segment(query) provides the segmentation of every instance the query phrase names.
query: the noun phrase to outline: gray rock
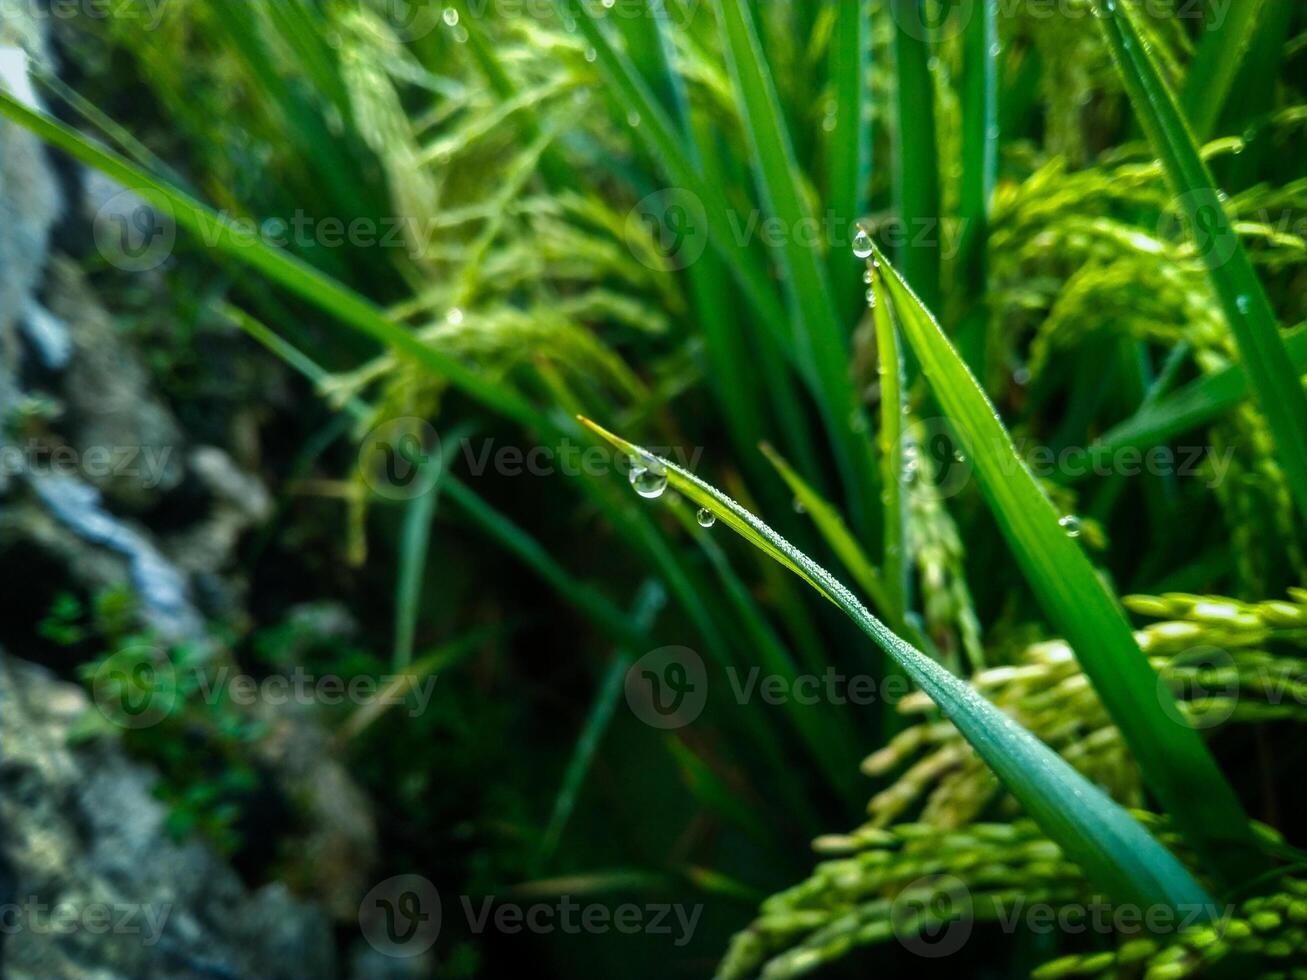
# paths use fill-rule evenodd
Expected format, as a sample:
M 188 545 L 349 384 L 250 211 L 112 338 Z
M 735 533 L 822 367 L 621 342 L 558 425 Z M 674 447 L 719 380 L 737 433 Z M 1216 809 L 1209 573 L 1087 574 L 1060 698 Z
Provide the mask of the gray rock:
M 292 897 L 282 885 L 269 885 L 251 893 L 219 858 L 198 842 L 176 843 L 164 833 L 164 810 L 151 794 L 152 772 L 124 756 L 116 742 L 104 739 L 69 747 L 69 730 L 91 706 L 80 688 L 60 682 L 42 668 L 0 654 L 0 826 L 0 895 L 5 933 L 0 950 L 0 974 L 11 980 L 194 980 L 201 977 L 252 980 L 325 980 L 335 975 L 333 940 L 327 917 L 314 906 Z
M 81 462 L 82 475 L 100 488 L 114 505 L 129 511 L 141 511 L 181 481 L 184 464 L 184 435 L 170 410 L 155 396 L 148 373 L 132 346 L 126 343 L 75 265 L 63 257 L 52 258 L 48 271 L 51 314 L 70 325 L 73 350 L 61 392 L 66 408 L 66 427 Z
M 165 641 L 203 645 L 205 638 L 204 622 L 191 602 L 188 579 L 154 545 L 146 534 L 111 514 L 103 506 L 98 491 L 88 484 L 70 476 L 32 473 L 29 482 L 50 513 L 89 545 L 102 547 L 119 555 L 126 560 L 134 593 L 140 602 L 144 619 Z

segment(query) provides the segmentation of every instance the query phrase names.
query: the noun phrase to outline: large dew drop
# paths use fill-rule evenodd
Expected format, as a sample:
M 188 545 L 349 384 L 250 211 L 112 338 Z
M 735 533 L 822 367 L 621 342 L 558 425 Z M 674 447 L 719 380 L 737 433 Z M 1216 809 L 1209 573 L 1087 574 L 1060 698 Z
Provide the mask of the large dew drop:
M 853 251 L 856 257 L 860 259 L 866 259 L 872 256 L 873 250 L 872 242 L 870 237 L 864 229 L 858 229 L 853 240 Z
M 715 525 L 717 518 L 715 514 L 708 508 L 700 508 L 697 513 L 696 518 L 699 525 L 704 528 L 710 528 Z
M 631 455 L 629 479 L 632 486 L 639 495 L 648 499 L 660 498 L 667 486 L 668 478 L 665 467 L 654 457 L 645 455 Z

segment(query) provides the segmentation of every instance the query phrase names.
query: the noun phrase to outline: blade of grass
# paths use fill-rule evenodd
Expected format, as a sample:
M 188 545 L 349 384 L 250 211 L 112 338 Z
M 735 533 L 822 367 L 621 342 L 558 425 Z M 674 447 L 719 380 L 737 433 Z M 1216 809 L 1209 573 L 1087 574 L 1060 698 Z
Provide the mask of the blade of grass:
M 238 56 L 251 76 L 259 96 L 275 105 L 286 135 L 298 148 L 297 158 L 305 162 L 329 190 L 333 200 L 343 202 L 353 215 L 375 214 L 377 208 L 366 200 L 356 175 L 357 165 L 346 149 L 346 142 L 332 132 L 324 117 L 305 96 L 303 90 L 291 84 L 283 66 L 278 64 L 263 34 L 267 10 L 286 0 L 253 0 L 208 0 L 207 7 L 213 15 L 209 22 L 227 39 L 226 48 Z M 307 75 L 312 71 L 301 62 L 297 67 Z
M 1204 32 L 1186 77 L 1179 104 L 1196 138 L 1201 143 L 1212 136 L 1266 0 L 1242 0 L 1229 5 L 1222 17 Z
M 800 357 L 809 364 L 819 383 L 815 392 L 844 482 L 848 507 L 855 527 L 866 528 L 876 483 L 862 410 L 851 380 L 847 354 L 847 332 L 841 324 L 819 250 L 801 230 L 819 226 L 805 204 L 796 177 L 800 172 L 775 86 L 745 0 L 714 0 L 723 44 L 744 123 L 756 179 L 766 211 L 787 229 L 777 256 L 791 300 Z
M 712 367 L 709 379 L 720 401 L 738 449 L 742 451 L 755 444 L 762 434 L 760 408 L 766 400 L 756 372 L 749 370 L 749 340 L 740 329 L 740 319 L 728 299 L 729 275 L 719 255 L 710 251 L 686 269 L 698 322 Z M 670 25 L 663 0 L 652 0 L 647 14 L 653 21 L 652 31 L 638 18 L 619 18 L 636 68 L 651 81 L 651 86 L 679 129 L 692 164 L 703 172 L 706 152 L 691 115 L 690 104 L 682 77 L 671 67 L 674 48 Z M 783 392 L 773 385 L 773 393 L 790 396 L 791 378 L 778 382 L 787 389 Z M 770 335 L 757 342 L 773 346 Z
M 1260 406 L 1276 444 L 1278 460 L 1302 517 L 1307 521 L 1307 395 L 1285 349 L 1274 311 L 1242 244 L 1232 226 L 1208 168 L 1203 161 L 1174 96 L 1165 83 L 1125 3 L 1094 0 L 1099 21 L 1136 112 L 1162 162 L 1196 238 L 1213 287 L 1234 336 Z
M 408 502 L 401 531 L 397 568 L 393 662 L 397 670 L 403 670 L 411 661 L 421 601 L 421 591 L 427 567 L 427 554 L 433 520 L 436 512 L 441 480 L 445 474 L 443 455 L 438 450 L 420 465 L 435 467 L 436 475 L 431 487 Z M 451 434 L 453 443 L 458 443 L 468 429 L 464 428 Z
M 497 626 L 473 631 L 438 647 L 416 662 L 406 666 L 380 689 L 376 698 L 366 703 L 354 712 L 340 729 L 337 738 L 341 743 L 356 737 L 373 724 L 392 707 L 400 703 L 414 687 L 431 674 L 458 665 L 489 639 L 502 630 Z
M 687 616 L 704 638 L 711 657 L 725 673 L 737 665 L 739 651 L 747 649 L 750 660 L 753 652 L 740 639 L 742 633 L 738 626 L 707 601 L 708 583 L 699 570 L 680 560 L 683 553 L 657 528 L 639 499 L 606 482 L 594 481 L 621 496 L 621 504 L 608 509 L 610 519 L 623 521 L 649 554 L 660 561 L 660 568 L 670 592 L 676 596 Z M 730 719 L 739 725 L 742 738 L 766 758 L 766 764 L 774 768 L 784 764 L 785 753 L 775 733 L 761 716 L 740 706 Z M 538 360 L 535 368 L 547 385 L 555 403 L 579 415 L 583 409 L 578 394 L 548 362 Z M 778 781 L 777 788 L 788 801 L 792 813 L 807 810 L 808 804 L 793 780 Z
M 623 52 L 615 45 L 602 25 L 582 0 L 555 0 L 565 22 L 576 24 L 595 53 L 595 63 L 607 83 L 606 90 L 624 114 L 642 120 L 633 132 L 663 169 L 664 175 L 674 186 L 690 191 L 703 205 L 707 220 L 706 233 L 734 274 L 747 300 L 766 326 L 785 340 L 787 349 L 791 347 L 785 327 L 788 319 L 765 270 L 752 254 L 732 240 L 729 231 L 733 226 L 726 201 L 718 189 L 720 185 L 705 181 L 682 145 L 684 141 L 652 91 Z
M 904 434 L 907 406 L 904 382 L 904 367 L 898 334 L 887 305 L 874 301 L 876 294 L 871 291 L 872 311 L 877 347 L 880 388 L 880 429 L 878 434 L 881 459 L 882 500 L 884 504 L 882 569 L 892 624 L 906 624 L 910 593 L 909 572 L 910 567 L 907 500 L 903 489 L 906 476 Z
M 809 516 L 826 542 L 848 570 L 857 584 L 887 618 L 894 614 L 888 591 L 879 572 L 867 557 L 856 537 L 849 530 L 838 511 L 808 485 L 770 445 L 762 444 L 761 450 L 785 482 L 804 512 Z
M 1136 642 L 1121 605 L 1077 542 L 1061 527 L 1061 518 L 1015 448 L 994 407 L 929 312 L 888 262 L 878 255 L 879 265 L 869 260 L 882 300 L 892 302 L 900 325 L 943 412 L 956 429 L 974 465 L 978 483 L 1029 584 L 1056 629 L 1066 638 L 1140 765 L 1145 780 L 1209 866 L 1231 883 L 1257 866 L 1256 852 L 1248 822 L 1235 796 L 1196 730 L 1176 722 L 1178 711 Z
M 996 182 L 999 139 L 998 116 L 998 66 L 999 44 L 997 18 L 997 0 L 983 0 L 973 12 L 964 34 L 966 64 L 962 99 L 963 153 L 959 215 L 962 226 L 959 253 L 959 281 L 964 284 L 965 308 L 957 329 L 957 345 L 974 373 L 984 378 L 990 317 L 985 298 L 987 291 L 987 250 L 990 209 Z
M 635 660 L 629 653 L 618 653 L 613 657 L 597 691 L 572 753 L 559 790 L 556 795 L 549 820 L 539 840 L 532 875 L 538 875 L 555 851 L 575 806 L 576 799 L 621 696 L 627 672 Z
M 531 873 L 533 877 L 538 876 L 553 854 L 574 809 L 576 801 L 621 696 L 627 672 L 635 659 L 631 652 L 619 650 L 614 655 L 601 681 L 574 748 L 552 808 L 550 818 L 537 846 Z M 632 616 L 637 629 L 648 632 L 665 596 L 660 587 L 653 582 L 647 582 L 638 592 Z
M 834 125 L 827 137 L 827 201 L 836 226 L 851 236 L 854 223 L 864 215 L 869 204 L 873 145 L 870 106 L 871 33 L 870 4 L 864 0 L 851 0 L 838 5 L 830 44 L 829 73 L 835 108 Z M 858 309 L 857 290 L 853 269 L 842 249 L 832 247 L 828 259 L 829 278 L 835 288 L 840 311 L 846 321 L 852 321 Z
M 511 552 L 566 600 L 582 612 L 599 628 L 617 642 L 643 646 L 648 639 L 617 606 L 591 586 L 576 579 L 556 561 L 547 549 L 527 533 L 484 501 L 452 473 L 443 472 L 442 481 L 446 495 L 490 537 Z M 235 307 L 225 306 L 222 311 L 233 323 L 316 385 L 321 385 L 330 374 L 312 359 L 259 321 Z M 357 420 L 366 421 L 372 417 L 372 409 L 359 398 L 351 396 L 341 408 Z
M 1199 378 L 1169 396 L 1144 406 L 1141 410 L 1100 437 L 1090 451 L 1113 452 L 1125 447 L 1147 449 L 1219 418 L 1252 395 L 1249 379 L 1244 367 L 1235 363 L 1216 373 Z M 1298 373 L 1307 372 L 1307 324 L 1301 324 L 1285 334 L 1285 346 L 1294 369 Z
M 723 171 L 714 170 L 700 123 L 692 120 L 688 136 L 680 134 L 652 91 L 626 55 L 613 42 L 599 20 L 581 0 L 555 0 L 565 23 L 576 23 L 596 54 L 596 65 L 607 84 L 603 88 L 623 116 L 642 120 L 632 133 L 661 168 L 673 191 L 687 191 L 702 208 L 706 226 L 703 230 L 714 250 L 741 289 L 745 300 L 773 344 L 760 343 L 757 353 L 763 363 L 771 405 L 795 455 L 806 463 L 814 458 L 804 432 L 804 421 L 797 396 L 775 355 L 777 348 L 790 360 L 811 392 L 819 392 L 820 384 L 805 361 L 796 357 L 790 320 L 757 254 L 731 232 L 739 223 L 720 190 L 731 183 Z M 743 336 L 745 359 L 754 339 Z
M 693 535 L 714 569 L 729 601 L 739 616 L 757 664 L 771 675 L 784 679 L 788 690 L 795 690 L 800 676 L 795 662 L 766 619 L 746 585 L 735 572 L 717 542 L 699 526 L 690 508 L 672 501 L 670 506 L 683 527 Z M 848 805 L 856 806 L 858 789 L 849 777 L 857 768 L 859 755 L 854 734 L 841 716 L 815 710 L 794 698 L 787 698 L 784 706 L 796 731 L 809 750 L 813 763 Z M 820 672 L 828 664 L 808 665 L 814 672 Z M 751 671 L 757 668 L 751 664 L 745 665 Z
M 756 807 L 739 798 L 723 778 L 692 747 L 673 735 L 668 735 L 664 741 L 678 768 L 687 788 L 696 799 L 742 829 L 763 846 L 776 846 L 778 835 L 768 821 L 763 819 Z
M 838 513 L 828 502 L 813 491 L 771 447 L 764 444 L 761 449 L 816 526 L 823 538 L 853 577 L 855 583 L 889 622 L 894 631 L 921 647 L 925 639 L 904 614 L 897 622 L 894 618 L 896 612 L 881 574 L 869 560 L 856 538 L 851 534 Z M 903 717 L 887 705 L 882 705 L 881 733 L 887 739 L 903 728 Z M 902 672 L 891 658 L 887 658 L 881 669 L 882 684 L 893 676 L 901 678 Z
M 589 618 L 597 626 L 625 648 L 649 649 L 649 635 L 635 627 L 631 619 L 597 590 L 569 574 L 537 540 L 491 506 L 449 472 L 442 477 L 445 494 L 468 517 Z M 620 520 L 620 511 L 604 496 L 594 497 L 602 511 L 643 546 L 687 614 L 703 634 L 713 657 L 725 670 L 730 664 L 727 644 L 704 601 L 704 590 L 677 559 L 677 555 L 647 518 Z M 236 324 L 318 385 L 329 375 L 306 355 L 247 314 L 232 307 L 226 311 Z M 774 771 L 785 758 L 772 732 L 753 713 L 737 713 L 736 719 L 744 728 L 748 744 L 755 745 Z M 793 780 L 781 779 L 777 790 L 798 818 L 815 827 L 815 814 Z M 371 418 L 371 409 L 358 398 L 350 398 L 343 407 L 360 419 Z
M 918 0 L 890 0 L 889 9 L 893 22 L 896 83 L 895 170 L 895 192 L 904 238 L 899 257 L 909 281 L 932 308 L 938 308 L 940 293 L 940 258 L 938 245 L 942 215 L 939 158 L 935 117 L 935 87 L 929 64 L 931 55 L 925 4 Z
M 1227 163 L 1230 175 L 1230 192 L 1237 192 L 1258 182 L 1269 157 L 1277 153 L 1274 127 L 1267 124 L 1277 105 L 1277 93 L 1283 77 L 1283 66 L 1289 54 L 1288 43 L 1295 18 L 1300 9 L 1295 4 L 1276 2 L 1264 7 L 1249 42 L 1248 51 L 1231 87 L 1240 96 L 1228 105 L 1218 124 L 1218 131 L 1244 134 L 1247 145 L 1244 152 Z M 1253 139 L 1246 140 L 1250 129 Z
M 669 461 L 660 459 L 670 486 L 697 505 L 711 510 L 722 524 L 795 573 L 843 611 L 935 701 L 1030 814 L 1101 889 L 1118 900 L 1170 905 L 1204 906 L 1210 899 L 1188 871 L 1129 814 L 1086 780 L 1064 760 L 960 680 L 894 634 L 832 576 L 757 518 L 719 491 Z M 598 435 L 621 450 L 648 459 L 651 454 L 585 419 L 580 420 Z
M 558 431 L 558 427 L 511 390 L 495 385 L 458 360 L 430 346 L 382 314 L 376 306 L 308 264 L 248 234 L 242 226 L 95 143 L 63 123 L 31 109 L 6 92 L 0 90 L 0 113 L 79 161 L 102 172 L 136 193 L 194 234 L 208 246 L 252 268 L 358 330 L 443 377 L 478 401 L 527 427 Z

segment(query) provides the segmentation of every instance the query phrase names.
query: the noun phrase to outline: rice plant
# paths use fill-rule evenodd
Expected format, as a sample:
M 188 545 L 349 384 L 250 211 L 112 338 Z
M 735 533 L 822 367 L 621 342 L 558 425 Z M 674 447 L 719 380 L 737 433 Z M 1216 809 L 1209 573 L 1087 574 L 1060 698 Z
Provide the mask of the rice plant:
M 165 311 L 179 335 L 217 338 L 288 379 L 290 404 L 266 398 L 262 473 L 285 503 L 248 568 L 269 593 L 254 620 L 273 620 L 299 590 L 259 569 L 304 569 L 306 589 L 338 588 L 398 677 L 440 676 L 440 720 L 369 709 L 333 721 L 336 748 L 384 816 L 376 878 L 420 874 L 445 896 L 441 934 L 420 975 L 486 975 L 526 949 L 554 973 L 773 977 L 946 967 L 957 974 L 1071 977 L 1303 976 L 1307 961 L 1300 725 L 1307 721 L 1307 233 L 1307 15 L 1293 0 L 829 0 L 445 0 L 195 0 L 185 5 L 126 0 L 112 17 L 75 19 L 62 29 L 63 64 L 27 58 L 48 113 L 0 89 L 0 114 L 147 201 L 150 220 L 178 234 L 151 280 L 103 245 L 82 261 L 131 333 Z M 464 915 L 473 895 L 506 906 L 540 900 L 667 902 L 704 913 L 680 944 L 651 928 L 497 931 Z M 420 492 L 386 474 L 401 444 L 423 447 Z M 222 634 L 239 657 L 263 621 Z

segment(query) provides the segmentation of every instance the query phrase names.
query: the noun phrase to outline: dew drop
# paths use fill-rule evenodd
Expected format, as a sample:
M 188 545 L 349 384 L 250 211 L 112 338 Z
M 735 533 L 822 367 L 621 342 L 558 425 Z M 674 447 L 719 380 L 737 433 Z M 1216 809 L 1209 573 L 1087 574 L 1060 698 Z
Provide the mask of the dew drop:
M 704 528 L 710 528 L 715 525 L 717 518 L 715 514 L 707 508 L 700 508 L 697 513 L 696 518 L 699 525 Z
M 877 299 L 875 289 L 868 289 L 866 292 L 866 300 L 870 309 L 875 309 L 877 304 Z
M 447 321 L 450 325 L 457 326 L 462 324 L 464 320 L 464 313 L 459 307 L 453 307 L 448 312 L 447 317 Z
M 873 272 L 869 269 L 864 272 L 863 281 L 865 284 L 870 286 L 873 282 Z
M 447 26 L 452 27 L 458 25 L 460 19 L 458 10 L 452 7 L 445 7 L 442 13 L 442 19 Z
M 638 128 L 641 123 L 641 117 L 639 111 L 631 110 L 627 116 L 627 124 L 633 128 Z
M 631 455 L 629 481 L 639 496 L 649 499 L 655 499 L 661 496 L 667 487 L 668 479 L 665 467 L 654 457 Z
M 801 500 L 797 497 L 795 497 L 792 502 L 793 511 L 797 514 L 805 514 L 807 509 Z
M 594 47 L 588 46 L 584 52 L 584 57 L 587 63 L 594 63 L 597 59 L 597 52 Z
M 853 250 L 856 257 L 860 259 L 865 259 L 870 257 L 873 252 L 872 242 L 870 237 L 865 230 L 859 229 L 855 235 L 853 241 Z
M 1083 529 L 1083 524 L 1079 517 L 1072 515 L 1065 515 L 1059 519 L 1059 524 L 1070 538 L 1077 538 L 1081 536 Z
M 1252 303 L 1251 298 L 1248 294 L 1240 294 L 1236 299 L 1236 304 L 1239 310 L 1242 314 L 1246 315 L 1250 312 Z

